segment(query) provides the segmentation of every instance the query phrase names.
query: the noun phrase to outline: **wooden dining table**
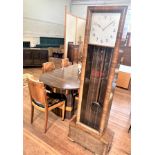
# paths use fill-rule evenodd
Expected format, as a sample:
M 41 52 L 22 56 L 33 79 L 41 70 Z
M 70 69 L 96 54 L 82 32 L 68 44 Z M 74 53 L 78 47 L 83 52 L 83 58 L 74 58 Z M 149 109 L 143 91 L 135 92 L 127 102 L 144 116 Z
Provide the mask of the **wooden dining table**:
M 75 92 L 77 92 L 80 86 L 80 75 L 79 64 L 75 64 L 67 67 L 56 69 L 52 71 L 48 72 L 47 72 L 43 74 L 39 77 L 39 81 L 43 82 L 46 85 L 52 88 L 56 88 L 56 92 L 64 93 L 67 99 L 66 108 L 65 118 L 66 118 L 70 119 L 74 114 L 76 105 L 75 107 L 74 103 L 75 105 L 73 94 Z

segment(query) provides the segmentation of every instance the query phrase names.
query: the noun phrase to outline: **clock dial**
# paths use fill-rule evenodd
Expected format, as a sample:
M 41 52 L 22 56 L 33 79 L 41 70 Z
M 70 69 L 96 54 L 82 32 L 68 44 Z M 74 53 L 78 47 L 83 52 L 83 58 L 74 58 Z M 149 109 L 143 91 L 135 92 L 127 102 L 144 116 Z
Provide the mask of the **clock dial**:
M 115 45 L 116 38 L 119 25 L 120 15 L 122 14 L 118 13 L 92 13 L 91 29 L 90 32 L 89 44 L 92 44 L 105 46 L 114 47 Z

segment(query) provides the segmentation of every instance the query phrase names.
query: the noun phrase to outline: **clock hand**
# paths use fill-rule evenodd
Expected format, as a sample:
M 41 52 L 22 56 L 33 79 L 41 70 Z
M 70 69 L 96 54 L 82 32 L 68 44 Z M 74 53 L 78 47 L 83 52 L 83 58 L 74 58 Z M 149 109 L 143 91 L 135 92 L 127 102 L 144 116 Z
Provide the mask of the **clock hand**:
M 108 25 L 103 28 L 102 27 L 102 31 L 103 31 L 107 28 L 113 23 L 115 22 L 113 20 L 112 22 L 108 24 Z
M 97 27 L 101 28 L 101 25 L 95 22 L 94 25 L 99 26 Z

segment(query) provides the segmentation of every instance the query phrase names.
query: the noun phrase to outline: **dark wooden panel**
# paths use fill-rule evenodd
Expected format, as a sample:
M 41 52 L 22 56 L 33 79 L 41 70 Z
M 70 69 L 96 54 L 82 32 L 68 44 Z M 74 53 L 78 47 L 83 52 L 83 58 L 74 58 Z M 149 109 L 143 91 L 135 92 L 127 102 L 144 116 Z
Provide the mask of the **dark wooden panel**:
M 26 49 L 23 53 L 23 64 L 27 66 L 28 65 L 32 65 L 33 63 L 33 55 L 31 51 L 27 50 Z
M 79 61 L 79 54 L 80 56 L 79 49 L 79 45 L 74 45 L 73 48 L 73 63 L 78 63 Z
M 81 119 L 80 121 L 95 129 L 99 129 L 99 125 L 104 101 L 107 84 L 108 77 L 111 61 L 112 56 L 113 48 L 98 47 L 93 45 L 89 45 L 88 48 L 88 52 L 87 57 L 85 74 L 84 85 L 84 90 L 82 101 L 81 115 Z
M 24 48 L 23 51 L 23 66 L 42 66 L 42 62 L 43 63 L 48 61 L 48 51 L 47 49 L 35 48 Z
M 73 60 L 73 55 L 72 51 L 73 47 L 73 42 L 69 42 L 68 45 L 68 52 L 67 57 L 68 57 L 70 62 L 74 61 Z
M 74 63 L 78 63 L 80 60 L 80 56 L 79 45 L 73 45 L 73 44 L 71 41 L 68 45 L 68 56 L 66 57 L 68 57 L 70 62 Z
M 41 50 L 40 53 L 40 62 L 41 64 L 47 62 L 48 60 L 48 51 L 46 50 Z
M 122 55 L 123 59 L 123 60 L 121 64 L 128 66 L 131 66 L 131 47 L 127 46 L 125 47 L 121 47 L 121 48 L 123 51 L 123 57 Z
M 40 65 L 41 61 L 40 60 L 40 51 L 37 51 L 33 52 L 33 64 L 36 65 Z

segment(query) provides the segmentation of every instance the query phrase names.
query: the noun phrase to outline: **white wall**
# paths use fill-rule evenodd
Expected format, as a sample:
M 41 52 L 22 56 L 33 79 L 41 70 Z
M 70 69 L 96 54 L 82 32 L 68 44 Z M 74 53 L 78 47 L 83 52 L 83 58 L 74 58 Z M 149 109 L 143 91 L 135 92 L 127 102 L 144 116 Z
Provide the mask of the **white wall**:
M 39 38 L 40 36 L 49 37 L 64 37 L 64 23 L 65 9 L 65 5 L 67 6 L 67 10 L 71 11 L 70 10 L 70 8 L 71 0 L 24 0 L 23 3 L 23 40 L 26 41 L 31 41 L 31 46 L 34 46 L 39 43 Z
M 73 44 L 77 44 L 80 42 L 78 41 L 83 42 L 84 42 L 85 28 L 86 21 L 85 20 L 73 15 L 67 12 L 66 15 L 66 22 L 65 29 L 66 27 L 65 33 L 66 31 L 65 36 L 64 52 L 64 58 L 68 57 L 67 56 L 68 48 L 68 42 L 73 42 Z
M 84 0 L 86 1 L 78 0 L 72 0 L 71 7 L 71 13 L 76 16 L 86 19 L 87 13 L 87 7 L 89 6 L 102 5 L 100 6 L 113 5 L 126 5 L 128 6 L 128 10 L 125 23 L 124 27 L 124 31 L 123 34 L 122 39 L 125 39 L 126 35 L 126 33 L 131 31 L 131 25 L 130 27 L 131 20 L 130 22 L 131 14 L 131 4 L 130 0 L 103 0 L 105 1 L 101 0 L 95 1 L 96 0 L 89 1 L 91 0 Z
M 66 14 L 66 27 L 65 25 L 66 31 L 65 37 L 64 52 L 64 58 L 68 57 L 67 56 L 68 48 L 68 42 L 72 42 L 75 43 L 76 33 L 76 16 L 72 16 L 71 14 L 67 13 Z

